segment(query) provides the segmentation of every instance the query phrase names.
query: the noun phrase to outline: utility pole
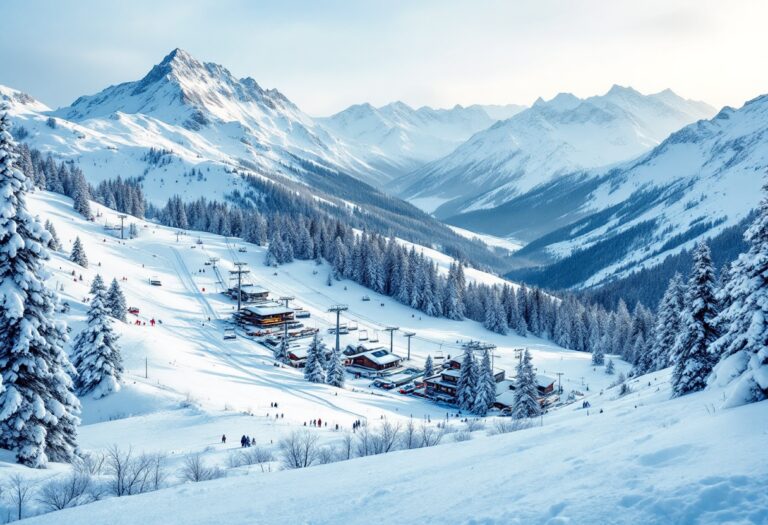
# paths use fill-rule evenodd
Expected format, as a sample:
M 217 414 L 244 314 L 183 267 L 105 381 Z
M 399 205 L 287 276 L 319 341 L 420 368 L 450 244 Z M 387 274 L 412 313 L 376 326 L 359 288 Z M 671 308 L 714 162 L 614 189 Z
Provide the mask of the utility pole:
M 562 394 L 561 378 L 563 374 L 562 372 L 556 372 L 556 374 L 558 377 L 558 393 L 561 394 Z
M 335 305 L 329 308 L 328 312 L 336 312 L 336 337 L 335 346 L 336 352 L 340 352 L 340 315 L 342 311 L 348 310 L 348 306 L 338 304 L 340 305 Z
M 384 331 L 388 331 L 390 334 L 390 353 L 393 353 L 393 337 L 394 331 L 400 330 L 399 329 L 399 327 L 393 326 L 387 326 L 384 330 Z
M 178 244 L 180 236 L 184 234 L 183 233 L 181 230 L 177 230 L 176 235 L 177 240 L 176 241 Z
M 237 270 L 230 270 L 230 274 L 237 275 L 238 284 L 237 305 L 237 311 L 239 312 L 241 308 L 242 286 L 242 274 L 248 274 L 250 270 L 243 270 L 242 267 L 248 264 L 244 262 L 236 262 L 232 264 L 234 264 L 237 268 Z
M 287 344 L 288 338 L 288 323 L 286 319 L 284 319 L 284 331 L 283 342 Z M 285 302 L 285 307 L 289 309 L 289 301 L 290 301 L 296 298 L 289 296 L 282 296 L 278 299 Z
M 119 214 L 118 217 L 120 219 L 121 223 L 121 240 L 125 239 L 124 238 L 124 219 L 128 216 L 124 214 Z
M 149 358 L 145 357 L 145 379 L 149 378 L 148 377 L 148 359 Z
M 411 349 L 411 339 L 415 334 L 415 332 L 404 332 L 404 336 L 406 337 L 408 342 L 407 345 L 407 360 L 410 361 Z

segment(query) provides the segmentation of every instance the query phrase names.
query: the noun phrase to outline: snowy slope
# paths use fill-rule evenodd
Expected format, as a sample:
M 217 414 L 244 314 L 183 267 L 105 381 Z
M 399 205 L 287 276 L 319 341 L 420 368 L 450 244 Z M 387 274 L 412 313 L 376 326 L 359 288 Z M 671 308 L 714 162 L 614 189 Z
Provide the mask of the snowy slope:
M 126 366 L 125 386 L 119 393 L 102 400 L 84 399 L 80 441 L 84 451 L 97 452 L 116 444 L 126 450 L 166 453 L 171 485 L 186 454 L 201 453 L 208 464 L 226 467 L 241 434 L 254 435 L 259 445 L 276 451 L 276 441 L 317 416 L 330 423 L 328 428 L 310 429 L 325 444 L 338 444 L 344 435 L 334 430 L 337 423 L 345 430 L 357 418 L 376 426 L 383 416 L 392 421 L 431 417 L 432 425 L 445 420 L 446 408 L 420 399 L 370 388 L 368 381 L 349 378 L 345 390 L 305 382 L 299 371 L 274 366 L 270 352 L 244 337 L 223 342 L 223 321 L 232 310 L 232 302 L 220 294 L 206 259 L 217 255 L 224 274 L 238 260 L 250 262 L 250 279 L 269 288 L 274 296 L 290 295 L 311 313 L 309 324 L 325 329 L 333 323 L 327 307 L 341 302 L 349 305 L 348 319 L 371 333 L 389 323 L 417 332 L 412 348 L 415 365 L 428 355 L 456 353 L 456 340 L 475 338 L 498 343 L 494 364 L 509 371 L 515 363 L 514 347 L 530 347 L 538 373 L 563 372 L 563 388 L 582 392 L 593 407 L 588 411 L 569 404 L 544 416 L 543 426 L 491 438 L 494 417 L 467 442 L 455 443 L 450 432 L 439 447 L 366 458 L 290 472 L 262 471 L 258 466 L 227 469 L 228 479 L 180 486 L 141 496 L 115 498 L 31 519 L 29 523 L 149 523 L 391 523 L 394 518 L 403 523 L 670 523 L 761 523 L 767 519 L 764 485 L 768 477 L 768 464 L 762 452 L 768 413 L 763 404 L 718 411 L 718 389 L 669 401 L 668 370 L 632 381 L 633 393 L 621 399 L 610 385 L 614 378 L 591 366 L 589 354 L 568 351 L 537 339 L 491 334 L 476 323 L 420 317 L 420 313 L 346 281 L 327 287 L 323 281 L 328 269 L 303 260 L 273 269 L 262 265 L 264 249 L 210 234 L 193 234 L 176 239 L 175 231 L 138 220 L 140 238 L 122 242 L 104 232 L 103 223 L 115 224 L 117 213 L 94 204 L 99 219 L 91 224 L 73 213 L 69 199 L 41 191 L 28 198 L 31 211 L 53 221 L 66 249 L 79 234 L 92 265 L 85 271 L 57 253 L 49 263 L 56 285 L 73 308 L 66 318 L 75 333 L 82 327 L 86 306 L 83 302 L 94 274 L 122 278 L 129 305 L 140 307 L 139 321 L 162 320 L 156 327 L 117 323 Z M 15 474 L 41 483 L 69 468 L 59 464 L 44 472 L 13 465 L 6 453 L 0 453 L 0 482 Z M 395 352 L 405 354 L 405 340 L 395 335 Z M 283 417 L 275 421 L 271 402 L 278 402 Z M 464 425 L 453 416 L 448 423 L 453 432 Z M 158 276 L 163 286 L 149 287 L 148 276 Z M 468 274 L 468 278 L 488 282 L 495 277 Z M 30 500 L 26 516 L 41 510 Z M 617 369 L 626 372 L 629 366 L 617 360 Z M 229 437 L 227 444 L 220 443 L 221 433 Z
M 497 121 L 509 117 L 525 108 L 516 105 L 502 106 L 489 106 L 473 105 L 466 108 L 458 105 L 450 109 L 434 109 L 426 106 L 415 110 L 400 101 L 377 108 L 367 103 L 352 106 L 338 113 L 318 120 L 336 136 L 341 138 L 349 148 L 357 152 L 357 156 L 364 159 L 373 166 L 379 167 L 392 178 L 412 171 L 431 161 L 446 155 L 475 133 L 489 127 Z
M 569 93 L 561 93 L 549 101 L 539 100 L 530 108 L 475 135 L 448 155 L 429 164 L 406 177 L 400 194 L 421 206 L 425 198 L 440 198 L 444 201 L 434 211 L 437 216 L 444 217 L 474 210 L 495 207 L 536 186 L 573 171 L 607 165 L 635 157 L 657 145 L 671 133 L 694 121 L 712 116 L 716 111 L 703 103 L 683 99 L 668 90 L 652 95 L 643 95 L 631 88 L 614 86 L 604 95 L 581 99 Z

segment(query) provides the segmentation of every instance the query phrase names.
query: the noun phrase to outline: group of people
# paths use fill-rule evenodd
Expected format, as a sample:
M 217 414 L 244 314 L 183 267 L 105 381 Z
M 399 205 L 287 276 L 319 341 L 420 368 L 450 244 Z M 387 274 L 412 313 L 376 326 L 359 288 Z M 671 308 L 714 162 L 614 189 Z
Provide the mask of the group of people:
M 246 435 L 243 435 L 240 440 L 241 446 L 242 448 L 246 448 L 250 447 L 255 444 L 255 438 L 256 437 L 252 438 Z
M 354 420 L 352 427 L 354 432 L 359 428 L 361 427 L 363 423 L 362 422 L 361 420 L 356 420 L 355 422 Z
M 314 419 L 309 422 L 309 426 L 315 427 L 319 428 L 323 426 L 323 422 L 319 417 L 318 419 Z M 304 426 L 307 426 L 307 422 L 304 422 Z M 327 422 L 326 420 L 325 425 L 327 428 Z
M 155 320 L 153 317 L 150 321 L 150 326 L 154 327 L 157 324 L 162 324 L 162 321 L 158 319 L 159 320 Z M 141 320 L 137 319 L 136 319 L 134 323 L 137 326 L 146 326 L 146 321 L 142 322 Z

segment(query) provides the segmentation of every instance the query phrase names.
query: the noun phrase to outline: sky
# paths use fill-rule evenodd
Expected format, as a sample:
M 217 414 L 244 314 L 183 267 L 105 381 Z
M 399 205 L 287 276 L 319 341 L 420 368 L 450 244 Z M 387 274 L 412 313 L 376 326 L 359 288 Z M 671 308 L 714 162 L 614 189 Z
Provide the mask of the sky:
M 181 47 L 200 60 L 222 64 L 238 77 L 251 76 L 265 88 L 277 88 L 307 113 L 321 117 L 365 101 L 379 106 L 399 99 L 412 106 L 450 107 L 456 104 L 531 104 L 538 96 L 548 99 L 562 91 L 582 97 L 605 93 L 613 84 L 628 85 L 646 94 L 670 88 L 682 96 L 705 101 L 717 107 L 740 104 L 768 91 L 768 2 L 761 0 L 631 0 L 533 0 L 529 1 L 377 0 L 256 1 L 238 0 L 132 0 L 128 2 L 85 0 L 3 0 L 0 6 L 4 22 L 0 37 L 0 83 L 29 93 L 51 107 L 66 106 L 80 95 L 92 94 L 111 84 L 139 79 L 174 48 Z

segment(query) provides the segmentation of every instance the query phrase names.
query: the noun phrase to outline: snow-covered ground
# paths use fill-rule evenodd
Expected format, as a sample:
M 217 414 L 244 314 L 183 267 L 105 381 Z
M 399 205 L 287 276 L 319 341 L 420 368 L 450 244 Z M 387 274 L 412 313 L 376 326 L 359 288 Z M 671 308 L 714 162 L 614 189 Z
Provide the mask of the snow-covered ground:
M 456 233 L 466 238 L 472 239 L 476 238 L 482 241 L 486 244 L 490 246 L 501 248 L 510 252 L 515 252 L 524 246 L 524 243 L 509 237 L 500 237 L 487 234 L 478 233 L 455 226 L 448 226 Z
M 305 382 L 300 371 L 275 365 L 269 350 L 244 337 L 224 342 L 225 321 L 235 306 L 221 291 L 206 261 L 215 255 L 225 277 L 235 261 L 249 262 L 249 281 L 269 289 L 273 297 L 288 296 L 311 313 L 307 325 L 319 327 L 329 345 L 333 342 L 327 331 L 335 316 L 326 310 L 338 302 L 350 306 L 344 317 L 388 345 L 387 324 L 418 333 L 412 340 L 412 361 L 419 366 L 428 355 L 457 355 L 462 340 L 479 339 L 496 344 L 495 366 L 511 372 L 515 362 L 514 348 L 529 347 L 539 374 L 562 373 L 563 388 L 583 392 L 592 405 L 588 413 L 579 402 L 552 411 L 543 418 L 543 427 L 489 438 L 494 418 L 468 442 L 454 443 L 449 433 L 439 447 L 360 459 L 298 471 L 264 473 L 253 467 L 228 470 L 228 479 L 181 486 L 142 496 L 116 498 L 34 519 L 35 523 L 385 523 L 684 523 L 765 523 L 767 503 L 762 485 L 768 480 L 768 458 L 764 453 L 768 416 L 765 403 L 724 411 L 717 409 L 720 394 L 715 390 L 671 401 L 665 372 L 633 382 L 634 393 L 620 399 L 609 384 L 616 379 L 591 366 L 590 355 L 566 350 L 540 339 L 492 334 L 477 323 L 433 319 L 348 281 L 325 285 L 328 268 L 303 260 L 274 269 L 263 265 L 264 249 L 211 234 L 176 235 L 176 231 L 139 220 L 140 238 L 121 241 L 103 231 L 103 222 L 115 223 L 115 212 L 94 204 L 101 216 L 92 224 L 73 213 L 70 199 L 42 191 L 29 197 L 30 210 L 53 222 L 66 251 L 79 234 L 91 264 L 86 271 L 57 253 L 50 262 L 53 279 L 72 308 L 67 317 L 75 335 L 82 327 L 90 281 L 99 271 L 107 282 L 120 278 L 129 304 L 140 308 L 141 326 L 116 322 L 127 371 L 122 391 L 103 400 L 84 399 L 80 443 L 84 451 L 99 451 L 116 444 L 123 449 L 167 454 L 170 472 L 176 472 L 186 454 L 202 452 L 207 462 L 225 467 L 242 434 L 254 436 L 257 444 L 275 450 L 277 441 L 316 417 L 328 422 L 328 428 L 309 428 L 324 443 L 339 442 L 354 420 L 405 422 L 408 418 L 445 421 L 447 409 L 422 399 L 370 388 L 368 380 L 349 379 L 344 390 Z M 47 471 L 34 471 L 15 465 L 6 453 L 0 457 L 0 482 L 15 473 L 40 481 L 68 468 L 57 464 Z M 405 357 L 406 339 L 395 333 L 395 352 Z M 148 285 L 150 276 L 162 280 L 161 288 Z M 355 332 L 342 338 L 342 344 L 358 340 Z M 448 425 L 459 430 L 463 425 L 453 416 Z M 627 371 L 628 365 L 617 360 L 617 371 Z M 150 327 L 149 319 L 163 321 Z

